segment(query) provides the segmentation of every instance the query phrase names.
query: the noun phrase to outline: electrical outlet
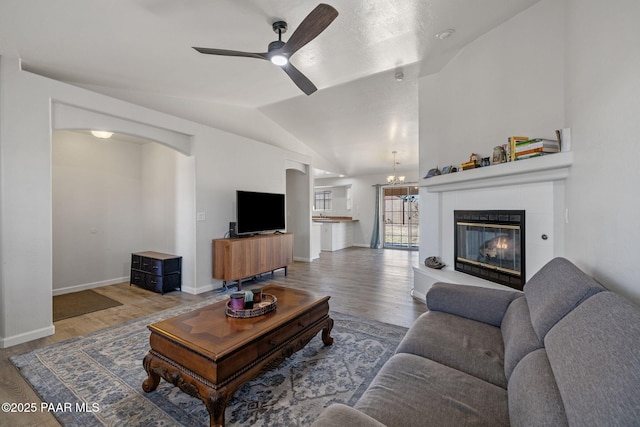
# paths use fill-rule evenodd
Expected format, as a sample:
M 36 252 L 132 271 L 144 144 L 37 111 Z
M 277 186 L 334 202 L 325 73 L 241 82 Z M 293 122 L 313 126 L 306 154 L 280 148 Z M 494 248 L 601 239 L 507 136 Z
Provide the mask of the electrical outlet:
M 206 212 L 197 212 L 197 221 L 206 221 Z

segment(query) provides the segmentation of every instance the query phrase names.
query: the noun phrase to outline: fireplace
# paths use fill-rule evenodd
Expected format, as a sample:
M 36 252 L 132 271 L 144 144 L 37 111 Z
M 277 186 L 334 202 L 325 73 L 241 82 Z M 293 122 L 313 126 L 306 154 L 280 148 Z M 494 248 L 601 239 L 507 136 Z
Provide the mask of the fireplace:
M 455 270 L 475 276 L 516 289 L 522 290 L 526 279 L 525 274 L 525 210 L 486 210 L 480 211 L 454 210 L 454 246 Z

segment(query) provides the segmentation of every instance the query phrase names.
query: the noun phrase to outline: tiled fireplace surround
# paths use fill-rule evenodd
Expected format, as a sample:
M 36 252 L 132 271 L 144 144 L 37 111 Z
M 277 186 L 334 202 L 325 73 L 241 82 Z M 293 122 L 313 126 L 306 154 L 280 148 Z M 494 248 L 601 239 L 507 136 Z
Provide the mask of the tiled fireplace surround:
M 453 266 L 454 254 L 454 210 L 526 210 L 526 274 L 528 279 L 551 259 L 564 254 L 564 227 L 568 217 L 564 204 L 564 183 L 569 175 L 573 157 L 571 151 L 537 158 L 512 162 L 429 178 L 421 181 L 420 196 L 421 222 L 420 257 L 421 264 L 414 267 L 414 298 L 424 301 L 426 293 L 434 282 L 446 282 L 506 289 L 511 288 L 454 270 Z M 422 262 L 429 256 L 438 256 L 447 266 L 441 270 L 428 269 Z

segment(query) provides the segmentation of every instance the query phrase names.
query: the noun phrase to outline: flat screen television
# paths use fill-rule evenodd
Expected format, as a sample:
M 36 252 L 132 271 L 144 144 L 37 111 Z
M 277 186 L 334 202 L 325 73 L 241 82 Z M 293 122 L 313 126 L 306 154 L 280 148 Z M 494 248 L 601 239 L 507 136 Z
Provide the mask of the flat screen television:
M 236 226 L 238 235 L 254 234 L 264 232 L 281 230 L 285 230 L 285 195 L 283 194 L 245 191 L 237 190 L 237 221 Z

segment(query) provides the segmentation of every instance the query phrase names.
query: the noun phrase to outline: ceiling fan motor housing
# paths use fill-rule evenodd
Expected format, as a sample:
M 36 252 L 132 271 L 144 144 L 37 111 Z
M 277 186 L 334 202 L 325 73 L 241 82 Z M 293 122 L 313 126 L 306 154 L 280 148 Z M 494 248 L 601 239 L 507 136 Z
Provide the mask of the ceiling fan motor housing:
M 270 53 L 275 50 L 282 48 L 285 44 L 286 43 L 279 40 L 278 40 L 270 43 L 269 42 L 268 48 L 268 52 Z
M 287 23 L 284 21 L 274 21 L 272 25 L 273 31 L 278 34 L 286 33 L 287 29 Z

